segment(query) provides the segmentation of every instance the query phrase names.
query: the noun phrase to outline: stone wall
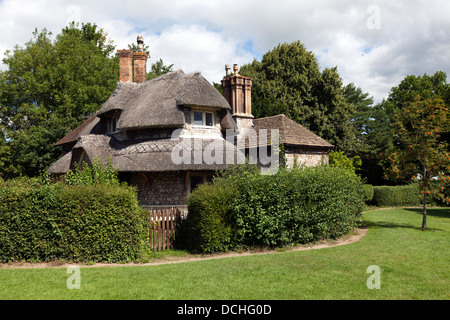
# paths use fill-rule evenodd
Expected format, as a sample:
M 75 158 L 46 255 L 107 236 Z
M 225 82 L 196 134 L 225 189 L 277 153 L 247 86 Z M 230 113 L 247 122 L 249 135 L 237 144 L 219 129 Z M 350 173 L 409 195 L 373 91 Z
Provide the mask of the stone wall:
M 184 172 L 169 172 L 165 173 L 135 173 L 130 180 L 130 184 L 136 186 L 138 191 L 138 200 L 141 205 L 182 205 L 186 204 L 187 191 L 185 190 L 186 184 L 185 185 L 186 173 Z
M 329 162 L 328 152 L 319 149 L 315 149 L 300 147 L 291 147 L 293 146 L 287 147 L 286 145 L 285 150 L 286 163 L 288 168 L 293 168 L 295 161 L 299 167 L 303 165 L 309 167 L 316 166 L 322 164 L 328 164 Z

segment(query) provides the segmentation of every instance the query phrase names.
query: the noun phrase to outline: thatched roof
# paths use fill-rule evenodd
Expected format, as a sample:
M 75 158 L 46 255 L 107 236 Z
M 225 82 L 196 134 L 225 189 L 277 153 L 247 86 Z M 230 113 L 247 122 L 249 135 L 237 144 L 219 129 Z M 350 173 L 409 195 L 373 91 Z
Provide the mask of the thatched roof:
M 195 142 L 192 138 L 168 139 L 149 140 L 141 141 L 120 141 L 111 136 L 101 135 L 88 135 L 80 138 L 73 150 L 55 163 L 48 171 L 50 173 L 66 173 L 70 168 L 72 154 L 82 149 L 89 162 L 93 163 L 95 159 L 99 159 L 105 164 L 110 158 L 113 166 L 120 172 L 157 172 L 187 170 L 198 171 L 208 170 L 209 171 L 226 169 L 228 167 L 227 160 L 227 155 L 232 155 L 235 164 L 237 160 L 236 156 L 238 153 L 242 156 L 233 144 L 228 143 L 225 139 L 203 139 L 198 143 L 200 139 Z M 219 161 L 212 161 L 205 156 L 210 155 Z M 181 161 L 182 155 L 189 155 L 185 160 L 189 159 L 189 161 Z M 174 160 L 173 154 L 176 155 Z
M 334 148 L 334 146 L 299 124 L 285 116 L 283 113 L 279 115 L 256 119 L 253 120 L 254 126 L 253 128 L 259 133 L 262 129 L 267 129 L 267 141 L 271 141 L 271 134 L 270 129 L 278 129 L 281 142 L 286 145 L 327 148 L 328 149 Z M 263 140 L 258 138 L 258 143 Z
M 63 174 L 67 173 L 70 169 L 72 157 L 72 151 L 70 151 L 58 160 L 48 169 L 48 173 L 51 174 Z
M 112 111 L 122 111 L 116 129 L 125 130 L 165 127 L 182 127 L 185 122 L 183 111 L 180 107 L 181 105 L 210 107 L 217 110 L 230 109 L 229 105 L 225 98 L 199 73 L 186 74 L 180 70 L 179 71 L 171 72 L 140 84 L 127 82 L 119 82 L 115 90 L 109 99 L 105 103 L 98 112 L 98 116 L 101 117 Z

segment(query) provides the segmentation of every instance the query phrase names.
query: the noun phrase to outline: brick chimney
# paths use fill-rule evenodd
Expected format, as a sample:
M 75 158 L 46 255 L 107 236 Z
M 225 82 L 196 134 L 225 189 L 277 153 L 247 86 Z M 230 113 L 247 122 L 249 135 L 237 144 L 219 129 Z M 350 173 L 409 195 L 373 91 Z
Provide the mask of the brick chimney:
M 225 65 L 226 75 L 222 82 L 223 92 L 224 90 L 224 96 L 232 108 L 231 113 L 236 122 L 238 128 L 252 128 L 253 124 L 252 118 L 254 118 L 251 112 L 251 96 L 252 78 L 242 76 L 238 74 L 238 65 L 234 63 L 233 70 L 235 72 L 231 75 L 231 68 L 229 64 Z
M 119 62 L 120 77 L 119 78 L 120 82 L 132 82 L 132 54 L 131 50 L 125 49 L 123 50 L 118 50 Z
M 137 52 L 133 53 L 134 67 L 134 82 L 139 83 L 146 81 L 146 69 L 148 56 L 147 55 L 144 51 L 144 45 L 143 47 L 144 40 L 142 36 L 138 36 L 137 38 L 138 48 Z
M 118 50 L 119 62 L 120 77 L 119 78 L 120 82 L 133 82 L 133 61 L 134 63 L 134 82 L 139 83 L 146 81 L 146 68 L 148 56 L 144 51 L 143 47 L 144 40 L 142 36 L 137 37 L 138 48 L 137 52 L 133 53 L 130 49 Z

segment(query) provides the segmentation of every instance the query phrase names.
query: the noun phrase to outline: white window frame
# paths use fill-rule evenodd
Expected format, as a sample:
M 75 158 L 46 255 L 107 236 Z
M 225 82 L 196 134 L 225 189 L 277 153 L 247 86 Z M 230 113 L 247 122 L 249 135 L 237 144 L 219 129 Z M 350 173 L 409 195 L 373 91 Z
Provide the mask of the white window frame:
M 215 115 L 216 114 L 212 111 L 194 109 L 192 110 L 191 111 L 191 122 L 193 126 L 197 127 L 210 128 L 214 128 L 216 123 Z M 195 112 L 202 113 L 202 125 L 195 124 Z M 212 116 L 212 125 L 206 125 L 206 114 L 211 114 Z

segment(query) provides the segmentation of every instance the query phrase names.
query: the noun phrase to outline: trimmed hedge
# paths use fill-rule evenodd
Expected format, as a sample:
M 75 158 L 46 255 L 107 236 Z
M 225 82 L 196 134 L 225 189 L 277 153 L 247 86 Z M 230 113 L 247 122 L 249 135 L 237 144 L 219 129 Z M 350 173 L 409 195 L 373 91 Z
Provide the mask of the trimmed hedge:
M 135 190 L 129 187 L 106 185 L 80 186 L 69 186 L 61 184 L 42 185 L 28 181 L 16 181 L 0 182 L 0 262 L 26 261 L 35 262 L 58 260 L 64 260 L 76 262 L 121 262 L 134 261 L 144 258 L 149 249 L 148 214 L 139 207 Z
M 181 227 L 177 232 L 176 245 L 181 247 L 190 251 L 198 251 L 204 253 L 223 252 L 229 250 L 232 246 L 232 232 L 228 212 L 229 205 L 235 197 L 235 190 L 219 185 L 205 184 L 200 186 L 189 196 L 188 213 L 188 218 L 181 223 Z
M 327 238 L 337 238 L 357 227 L 360 222 L 360 215 L 364 207 L 363 197 L 361 189 L 361 180 L 355 174 L 344 169 L 325 166 L 320 167 L 288 170 L 280 169 L 276 175 L 261 175 L 258 170 L 241 167 L 226 173 L 222 178 L 215 179 L 212 184 L 200 186 L 188 199 L 189 212 L 185 225 L 186 247 L 191 250 L 204 253 L 221 252 L 244 246 L 263 246 L 276 247 L 304 243 L 308 243 Z
M 397 186 L 374 186 L 373 188 L 374 192 L 371 204 L 381 207 L 410 206 L 420 206 L 421 200 L 418 184 L 409 184 L 411 185 Z
M 362 189 L 364 200 L 366 203 L 370 203 L 372 201 L 374 194 L 374 189 L 373 185 L 369 184 L 363 184 L 362 187 Z

